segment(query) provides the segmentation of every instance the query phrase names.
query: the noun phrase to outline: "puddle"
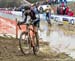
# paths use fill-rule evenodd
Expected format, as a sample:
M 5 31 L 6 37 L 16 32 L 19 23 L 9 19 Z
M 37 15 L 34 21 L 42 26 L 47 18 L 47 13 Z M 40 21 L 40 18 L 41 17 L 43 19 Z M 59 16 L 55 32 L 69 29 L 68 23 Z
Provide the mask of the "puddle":
M 60 30 L 58 27 L 52 31 L 50 31 L 50 29 L 48 27 L 46 22 L 45 22 L 39 27 L 44 31 L 40 32 L 40 37 L 44 40 L 42 41 L 46 41 L 50 43 L 50 47 L 55 51 L 58 53 L 62 53 L 63 52 L 67 54 L 73 58 L 75 58 L 75 36 L 74 38 L 75 35 L 68 35 L 64 34 L 63 30 Z

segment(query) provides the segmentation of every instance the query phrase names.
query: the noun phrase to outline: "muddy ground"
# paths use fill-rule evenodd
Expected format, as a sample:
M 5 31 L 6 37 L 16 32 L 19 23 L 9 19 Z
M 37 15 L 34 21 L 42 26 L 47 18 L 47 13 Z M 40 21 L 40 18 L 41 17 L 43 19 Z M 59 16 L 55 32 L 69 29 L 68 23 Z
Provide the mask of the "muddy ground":
M 31 55 L 23 55 L 19 49 L 18 50 L 19 43 L 18 45 L 18 40 L 16 39 L 9 39 L 0 37 L 0 61 L 55 61 L 55 59 L 56 59 L 60 61 L 61 60 L 63 59 L 66 60 L 64 59 L 69 59 L 71 58 L 67 55 L 63 53 L 59 54 L 53 53 L 55 52 L 50 51 L 50 46 L 49 48 L 48 44 L 44 43 L 40 44 L 41 45 L 40 48 L 39 52 L 36 56 L 32 54 L 34 53 L 29 54 Z M 60 59 L 60 60 L 59 60 L 59 59 Z
M 43 40 L 40 44 L 40 46 L 39 53 L 35 56 L 36 55 L 32 55 L 34 54 L 32 53 L 28 55 L 23 55 L 19 49 L 19 45 L 18 42 L 19 44 L 18 39 L 10 38 L 4 37 L 0 37 L 0 61 L 75 61 L 75 60 L 74 60 L 70 57 L 64 53 L 56 54 L 56 52 L 53 52 L 49 46 L 50 45 L 46 42 L 43 42 Z M 63 29 L 63 31 L 66 30 L 66 31 L 70 29 L 70 28 L 67 24 L 67 29 L 66 27 L 61 25 L 60 26 L 56 25 L 61 29 Z M 68 31 L 71 33 L 72 33 L 72 31 L 74 31 L 74 28 L 72 28 L 73 30 Z M 53 27 L 51 27 L 51 30 L 53 30 Z M 70 26 L 72 26 L 71 24 Z M 74 25 L 74 27 L 75 27 L 75 26 Z M 55 28 L 56 28 L 56 27 L 55 26 Z M 75 33 L 73 33 L 73 34 L 74 34 Z

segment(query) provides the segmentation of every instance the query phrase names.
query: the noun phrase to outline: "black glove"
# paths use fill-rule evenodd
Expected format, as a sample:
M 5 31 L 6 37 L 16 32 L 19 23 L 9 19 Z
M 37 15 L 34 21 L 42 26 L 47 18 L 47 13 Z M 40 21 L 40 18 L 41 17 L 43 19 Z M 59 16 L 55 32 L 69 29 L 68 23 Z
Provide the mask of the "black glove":
M 19 28 L 20 29 L 21 29 L 20 24 L 20 22 L 17 22 L 17 24 Z
M 17 25 L 20 25 L 20 22 L 17 22 Z

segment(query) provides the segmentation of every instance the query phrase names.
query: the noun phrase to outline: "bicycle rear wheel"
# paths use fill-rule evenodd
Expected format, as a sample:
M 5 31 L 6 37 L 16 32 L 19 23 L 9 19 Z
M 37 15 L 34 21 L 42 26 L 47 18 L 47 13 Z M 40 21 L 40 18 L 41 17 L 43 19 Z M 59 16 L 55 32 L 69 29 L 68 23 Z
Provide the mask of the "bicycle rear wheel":
M 25 55 L 30 53 L 30 43 L 28 33 L 24 32 L 22 32 L 21 36 L 20 34 L 19 45 L 20 49 L 23 54 Z
M 38 52 L 39 50 L 39 37 L 37 32 L 34 37 L 34 45 L 36 46 L 33 46 L 33 52 L 35 56 Z

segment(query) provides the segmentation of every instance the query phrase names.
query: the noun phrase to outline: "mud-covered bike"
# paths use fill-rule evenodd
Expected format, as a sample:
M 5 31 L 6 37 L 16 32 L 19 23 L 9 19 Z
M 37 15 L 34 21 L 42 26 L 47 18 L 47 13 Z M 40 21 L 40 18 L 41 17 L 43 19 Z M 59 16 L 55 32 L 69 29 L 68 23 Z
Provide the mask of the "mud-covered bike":
M 29 54 L 32 51 L 34 53 L 35 56 L 37 53 L 39 49 L 39 37 L 38 37 L 38 32 L 37 32 L 34 30 L 34 27 L 35 27 L 33 24 L 25 24 L 26 27 L 26 31 L 22 32 L 19 39 L 19 47 L 20 47 L 20 49 L 23 54 L 26 55 L 26 54 Z M 21 30 L 20 25 L 18 25 Z M 38 31 L 38 30 L 37 30 Z

